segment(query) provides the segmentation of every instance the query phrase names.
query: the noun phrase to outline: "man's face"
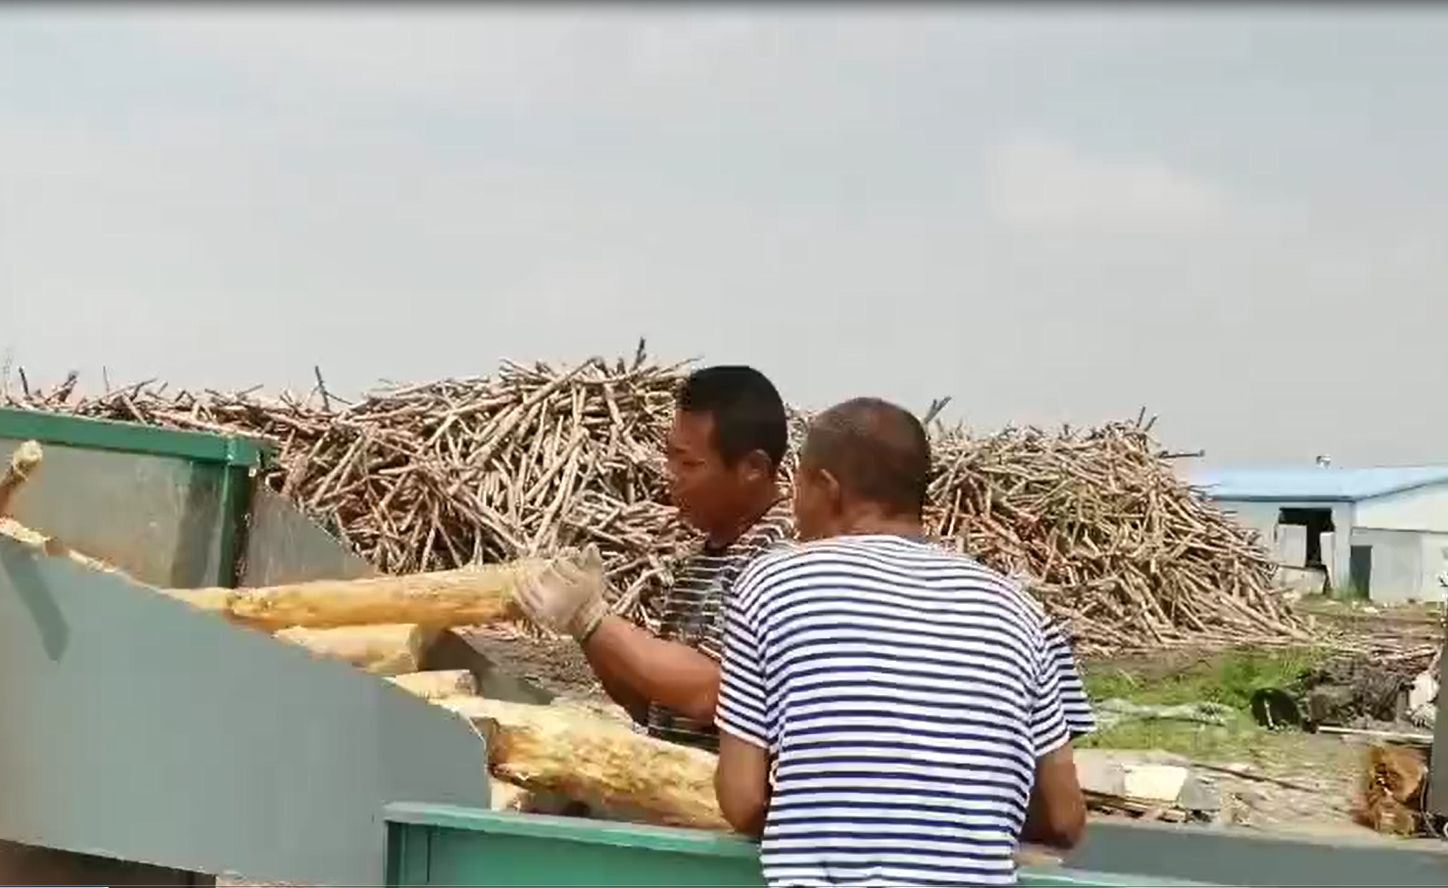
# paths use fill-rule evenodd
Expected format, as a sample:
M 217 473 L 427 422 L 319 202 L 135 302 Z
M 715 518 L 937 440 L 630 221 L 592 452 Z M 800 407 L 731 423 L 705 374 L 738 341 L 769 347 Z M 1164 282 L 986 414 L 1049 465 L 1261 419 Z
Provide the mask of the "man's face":
M 713 418 L 711 414 L 676 411 L 666 446 L 666 455 L 670 496 L 684 520 L 697 529 L 707 532 L 723 528 L 735 522 L 738 517 L 732 514 L 738 507 L 740 480 L 736 468 L 728 467 L 714 445 Z

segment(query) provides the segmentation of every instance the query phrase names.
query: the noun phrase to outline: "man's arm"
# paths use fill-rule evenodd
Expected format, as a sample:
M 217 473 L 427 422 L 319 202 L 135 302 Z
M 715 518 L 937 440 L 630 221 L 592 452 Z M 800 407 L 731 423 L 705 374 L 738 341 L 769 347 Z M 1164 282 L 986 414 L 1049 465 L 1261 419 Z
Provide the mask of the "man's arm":
M 775 729 L 771 695 L 767 689 L 766 666 L 760 637 L 743 602 L 754 595 L 747 574 L 733 596 L 726 602 L 723 617 L 723 650 L 715 723 L 719 729 L 720 747 L 715 776 L 716 797 L 726 821 L 736 830 L 746 835 L 758 837 L 763 833 L 771 794 L 769 748 Z
M 572 635 L 579 643 L 606 692 L 638 722 L 645 721 L 649 703 L 659 703 L 703 724 L 712 722 L 719 681 L 719 668 L 714 658 L 678 643 L 664 641 L 612 614 L 605 603 L 606 583 L 598 550 L 590 544 L 579 557 L 557 558 L 519 584 L 517 603 L 535 624 Z
M 1022 840 L 1065 850 L 1072 848 L 1080 841 L 1085 825 L 1085 802 L 1078 780 L 1071 745 L 1071 736 L 1060 687 L 1063 671 L 1058 659 L 1063 643 L 1046 622 L 1035 655 L 1035 697 L 1030 716 L 1030 727 L 1036 758 L 1035 776 L 1021 836 Z M 1068 664 L 1074 667 L 1074 661 L 1068 658 Z
M 1035 779 L 1021 840 L 1064 850 L 1072 849 L 1078 844 L 1084 832 L 1086 820 L 1086 811 L 1083 794 L 1080 787 L 1070 744 L 1066 743 L 1037 761 Z
M 738 832 L 756 838 L 762 834 L 768 807 L 770 792 L 768 775 L 769 761 L 766 750 L 737 737 L 727 731 L 721 731 L 719 754 L 715 777 L 716 796 L 725 820 Z
M 609 695 L 638 719 L 650 702 L 660 704 L 697 722 L 708 724 L 713 721 L 719 688 L 720 665 L 709 656 L 681 643 L 665 641 L 615 615 L 608 615 L 602 620 L 583 644 L 583 650 L 592 668 Z

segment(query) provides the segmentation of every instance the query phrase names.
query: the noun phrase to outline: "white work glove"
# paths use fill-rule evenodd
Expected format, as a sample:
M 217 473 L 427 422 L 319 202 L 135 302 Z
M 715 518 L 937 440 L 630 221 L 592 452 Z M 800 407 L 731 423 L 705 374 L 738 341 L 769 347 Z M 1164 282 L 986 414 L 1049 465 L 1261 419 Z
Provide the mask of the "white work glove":
M 565 553 L 554 558 L 544 567 L 521 578 L 516 595 L 519 605 L 531 621 L 554 632 L 570 635 L 583 644 L 609 611 L 604 599 L 605 583 L 601 556 L 596 546 L 590 543 L 581 553 Z

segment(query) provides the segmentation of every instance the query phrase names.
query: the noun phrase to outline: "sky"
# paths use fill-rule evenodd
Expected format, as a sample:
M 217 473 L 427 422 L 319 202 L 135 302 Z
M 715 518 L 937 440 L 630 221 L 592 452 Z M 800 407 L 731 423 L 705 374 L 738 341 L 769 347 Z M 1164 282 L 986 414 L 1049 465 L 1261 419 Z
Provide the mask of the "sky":
M 775 5 L 162 5 L 0 5 L 0 354 L 43 384 L 77 369 L 86 387 L 158 377 L 182 386 L 308 388 L 319 365 L 332 389 L 353 394 L 377 383 L 492 373 L 500 359 L 566 361 L 631 354 L 640 335 L 659 359 L 753 364 L 772 376 L 789 402 L 815 409 L 854 395 L 880 395 L 922 412 L 935 396 L 953 396 L 948 416 L 976 429 L 1129 419 L 1145 406 L 1168 447 L 1205 450 L 1212 465 L 1308 464 L 1321 453 L 1340 465 L 1448 462 L 1448 299 L 1448 8 L 1426 5 Z

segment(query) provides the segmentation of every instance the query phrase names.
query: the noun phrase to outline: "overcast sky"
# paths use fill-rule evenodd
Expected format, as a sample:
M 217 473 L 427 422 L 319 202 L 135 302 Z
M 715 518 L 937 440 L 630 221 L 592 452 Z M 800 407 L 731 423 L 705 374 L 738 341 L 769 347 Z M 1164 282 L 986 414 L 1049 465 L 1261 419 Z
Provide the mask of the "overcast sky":
M 53 382 L 73 367 L 92 383 L 159 376 L 185 386 L 308 386 L 316 363 L 336 388 L 490 372 L 502 357 L 558 360 L 630 353 L 641 334 L 661 358 L 753 363 L 774 377 L 790 401 L 815 408 L 854 394 L 879 394 L 918 409 L 947 393 L 970 426 L 1094 421 L 1151 410 L 1169 445 L 1205 448 L 1216 463 L 1307 462 L 1324 451 L 1340 463 L 1448 461 L 1448 339 L 1448 8 L 1202 6 L 982 6 L 744 5 L 337 7 L 4 5 L 0 13 L 0 345 L 34 378 Z

